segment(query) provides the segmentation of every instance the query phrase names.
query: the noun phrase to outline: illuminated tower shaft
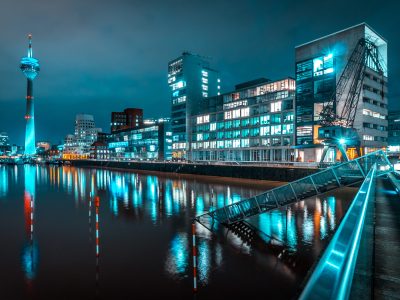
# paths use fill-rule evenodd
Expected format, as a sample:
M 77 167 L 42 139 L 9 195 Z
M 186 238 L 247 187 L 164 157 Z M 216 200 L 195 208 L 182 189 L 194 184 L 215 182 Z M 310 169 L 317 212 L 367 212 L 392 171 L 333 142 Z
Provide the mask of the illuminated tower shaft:
M 25 144 L 25 154 L 27 155 L 31 155 L 35 154 L 36 150 L 35 143 L 35 132 L 34 113 L 33 90 L 33 80 L 32 80 L 28 78 L 27 81 L 26 113 L 25 117 L 26 121 Z
M 33 81 L 36 77 L 40 69 L 39 62 L 37 59 L 33 58 L 32 47 L 32 36 L 30 35 L 28 36 L 29 44 L 28 49 L 28 53 L 27 57 L 22 57 L 20 66 L 21 70 L 27 78 L 27 85 L 26 108 L 26 113 L 25 117 L 26 121 L 25 144 L 25 155 L 33 155 L 36 153 L 35 138 L 34 108 L 33 97 Z

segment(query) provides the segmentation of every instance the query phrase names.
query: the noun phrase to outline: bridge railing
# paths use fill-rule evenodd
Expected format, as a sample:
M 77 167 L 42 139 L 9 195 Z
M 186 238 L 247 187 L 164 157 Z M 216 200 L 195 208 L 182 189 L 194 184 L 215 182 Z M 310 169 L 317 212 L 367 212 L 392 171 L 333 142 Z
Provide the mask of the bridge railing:
M 229 205 L 218 208 L 202 215 L 196 217 L 197 221 L 203 224 L 216 221 L 225 224 L 231 224 L 245 219 L 251 216 L 313 196 L 344 186 L 350 185 L 363 180 L 376 162 L 377 166 L 377 174 L 388 172 L 393 168 L 386 156 L 384 151 L 380 150 L 350 161 L 345 162 L 321 171 L 306 177 L 289 183 L 273 189 L 251 198 L 245 199 Z
M 324 253 L 316 266 L 307 283 L 300 297 L 301 300 L 318 299 L 340 299 L 371 299 L 371 291 L 368 287 L 372 287 L 372 280 L 373 234 L 374 203 L 376 178 L 381 171 L 379 165 L 374 164 L 370 169 L 364 181 L 341 223 Z

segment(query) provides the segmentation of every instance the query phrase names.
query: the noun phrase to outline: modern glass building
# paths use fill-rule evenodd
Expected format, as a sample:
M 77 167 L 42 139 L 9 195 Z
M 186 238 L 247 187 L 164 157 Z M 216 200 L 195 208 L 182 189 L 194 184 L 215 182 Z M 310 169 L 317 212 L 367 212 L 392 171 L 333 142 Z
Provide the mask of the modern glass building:
M 294 114 L 295 80 L 291 78 L 273 81 L 264 78 L 237 85 L 233 92 L 210 98 L 205 101 L 206 105 L 201 109 L 201 113 L 192 117 L 192 123 L 193 129 L 191 143 L 191 159 L 197 161 L 244 161 L 248 162 L 273 161 L 294 161 L 294 151 L 292 147 L 294 143 Z
M 362 153 L 367 153 L 387 146 L 387 128 L 388 124 L 387 117 L 388 113 L 387 108 L 388 103 L 387 94 L 387 42 L 367 24 L 363 23 L 295 47 L 295 55 L 296 65 L 295 69 L 296 79 L 296 117 L 295 121 L 296 133 L 295 141 L 297 159 L 303 161 L 320 161 L 323 146 L 318 138 L 319 116 L 324 104 L 338 95 L 336 87 L 344 69 L 347 64 L 352 53 L 360 39 L 364 39 L 372 43 L 376 51 L 376 56 L 383 70 L 383 76 L 379 74 L 373 63 L 369 60 L 365 61 L 365 74 L 361 74 L 362 78 L 362 87 L 357 109 L 354 126 L 358 133 Z M 344 109 L 342 103 L 335 107 L 337 113 Z M 343 91 L 344 95 L 350 91 L 348 89 Z
M 173 60 L 168 63 L 168 82 L 171 94 L 171 116 L 173 137 L 173 152 L 172 154 L 174 159 L 187 159 L 187 153 L 190 149 L 190 143 L 186 142 L 191 140 L 191 116 L 199 112 L 204 103 L 204 99 L 219 94 L 220 86 L 220 80 L 218 71 L 211 69 L 210 64 L 207 58 L 187 52 L 183 52 L 181 56 Z
M 160 121 L 153 125 L 145 126 L 141 128 L 120 130 L 112 133 L 108 136 L 108 143 L 109 155 L 111 159 L 134 160 L 171 160 L 172 150 L 172 135 L 170 122 L 163 119 Z

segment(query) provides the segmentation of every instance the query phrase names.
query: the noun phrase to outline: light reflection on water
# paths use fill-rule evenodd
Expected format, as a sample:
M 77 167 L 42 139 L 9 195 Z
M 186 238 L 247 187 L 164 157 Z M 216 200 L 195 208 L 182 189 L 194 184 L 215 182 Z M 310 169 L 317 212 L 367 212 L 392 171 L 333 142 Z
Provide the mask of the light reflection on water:
M 42 217 L 29 207 L 31 196 L 35 205 L 40 204 L 40 198 L 36 200 L 35 186 L 49 186 L 58 192 L 64 192 L 74 204 L 75 209 L 89 212 L 89 223 L 90 241 L 99 241 L 101 250 L 102 232 L 111 225 L 108 215 L 114 220 L 124 223 L 131 219 L 141 224 L 152 224 L 147 229 L 149 241 L 164 250 L 157 232 L 167 225 L 169 239 L 167 250 L 156 258 L 164 262 L 164 271 L 167 277 L 179 281 L 191 277 L 191 239 L 190 224 L 195 215 L 239 201 L 244 198 L 260 193 L 259 189 L 249 188 L 189 180 L 131 173 L 124 173 L 107 170 L 94 170 L 69 167 L 43 167 L 26 165 L 18 168 L 0 167 L 0 200 L 9 200 L 7 196 L 11 178 L 16 178 L 18 172 L 24 172 L 25 208 L 25 225 L 32 225 L 30 218 L 32 212 L 35 219 Z M 325 239 L 335 230 L 344 209 L 334 196 L 300 202 L 290 206 L 286 209 L 277 210 L 254 217 L 249 221 L 262 232 L 261 238 L 268 244 L 273 243 L 282 245 L 295 252 L 305 246 L 311 246 L 317 241 Z M 213 274 L 225 264 L 226 256 L 252 255 L 253 249 L 234 234 L 227 234 L 216 239 L 208 230 L 197 224 L 198 238 L 198 272 L 200 285 L 206 286 L 212 283 Z M 37 242 L 32 231 L 26 233 L 26 244 L 23 249 L 22 266 L 26 279 L 31 281 L 35 279 L 39 262 L 39 249 L 44 246 Z M 99 212 L 101 222 L 99 239 L 94 236 L 94 206 L 89 195 L 100 195 L 102 206 Z M 239 254 L 233 253 L 229 245 L 239 250 Z M 101 257 L 95 261 L 98 269 L 101 262 Z M 135 226 L 135 223 L 126 223 L 130 226 Z M 222 234 L 227 232 L 220 227 Z M 340 215 L 336 215 L 339 207 Z M 139 243 L 134 247 L 140 247 Z

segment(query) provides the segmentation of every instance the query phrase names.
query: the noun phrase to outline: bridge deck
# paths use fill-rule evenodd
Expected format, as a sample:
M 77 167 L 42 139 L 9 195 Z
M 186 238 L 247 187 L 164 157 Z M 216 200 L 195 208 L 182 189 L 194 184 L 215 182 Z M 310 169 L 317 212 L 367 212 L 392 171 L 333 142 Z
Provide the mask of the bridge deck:
M 375 265 L 374 288 L 374 295 L 376 299 L 400 299 L 400 198 L 391 185 L 390 181 L 379 178 L 377 182 L 376 205 L 375 252 Z

